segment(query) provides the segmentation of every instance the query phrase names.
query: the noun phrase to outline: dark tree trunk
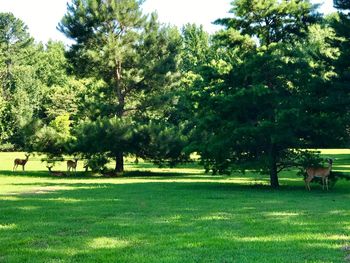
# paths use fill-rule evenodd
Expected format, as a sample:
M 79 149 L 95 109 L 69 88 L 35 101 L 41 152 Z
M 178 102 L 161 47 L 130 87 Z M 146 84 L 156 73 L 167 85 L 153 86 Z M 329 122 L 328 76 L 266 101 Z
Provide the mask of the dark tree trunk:
M 121 118 L 123 117 L 125 104 L 124 95 L 122 91 L 121 82 L 122 77 L 121 73 L 122 69 L 122 65 L 120 61 L 116 61 L 115 76 L 115 90 L 118 101 L 118 105 L 117 109 L 116 114 L 117 117 Z M 123 152 L 120 152 L 116 154 L 115 161 L 116 159 L 115 171 L 116 173 L 120 173 L 124 172 L 124 167 Z
M 122 70 L 122 65 L 120 61 L 116 61 L 116 66 L 114 75 L 115 81 L 115 90 L 118 101 L 118 105 L 117 109 L 116 116 L 121 118 L 122 117 L 124 113 L 125 101 L 125 95 L 122 90 L 122 84 L 121 86 L 122 78 L 121 72 Z
M 116 161 L 115 172 L 119 173 L 124 172 L 124 167 L 123 152 L 121 152 L 117 154 L 115 158 Z
M 279 187 L 278 173 L 277 170 L 277 153 L 275 147 L 272 145 L 270 150 L 269 163 L 270 182 L 271 187 L 276 189 L 277 188 Z

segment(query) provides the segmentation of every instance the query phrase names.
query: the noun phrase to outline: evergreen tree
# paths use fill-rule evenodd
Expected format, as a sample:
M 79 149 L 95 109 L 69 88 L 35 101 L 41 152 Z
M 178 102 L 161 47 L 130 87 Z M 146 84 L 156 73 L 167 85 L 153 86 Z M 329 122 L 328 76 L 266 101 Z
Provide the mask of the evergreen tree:
M 75 41 L 68 53 L 69 58 L 73 66 L 74 72 L 83 77 L 92 77 L 104 83 L 103 93 L 99 95 L 104 97 L 103 110 L 98 112 L 100 116 L 89 116 L 91 120 L 101 121 L 103 123 L 111 123 L 120 122 L 120 125 L 112 125 L 116 130 L 126 125 L 125 118 L 144 116 L 148 119 L 147 113 L 159 105 L 160 100 L 154 99 L 160 94 L 166 93 L 170 86 L 177 64 L 176 60 L 179 43 L 179 35 L 177 30 L 159 25 L 155 13 L 149 16 L 143 15 L 140 5 L 143 1 L 129 0 L 74 0 L 68 7 L 68 12 L 63 18 L 59 26 L 60 30 L 68 37 Z M 122 137 L 120 140 L 106 141 L 105 150 L 116 159 L 116 172 L 123 172 L 123 154 L 134 150 L 127 144 L 121 143 Z M 101 104 L 95 106 L 101 109 Z
M 334 7 L 338 9 L 346 10 L 350 10 L 350 1 L 346 0 L 334 0 Z
M 339 95 L 339 106 L 342 106 L 344 111 L 347 115 L 348 124 L 347 129 L 349 132 L 349 138 L 350 136 L 350 58 L 349 60 L 350 54 L 350 1 L 334 1 L 334 6 L 339 9 L 338 13 L 329 17 L 327 21 L 334 29 L 337 34 L 340 38 L 335 41 L 335 45 L 340 49 L 340 55 L 334 66 L 337 74 L 337 77 L 334 82 L 333 89 L 336 90 Z
M 255 169 L 270 175 L 271 187 L 279 187 L 278 172 L 302 163 L 303 151 L 296 150 L 311 147 L 328 147 L 344 141 L 345 135 L 341 110 L 337 105 L 338 95 L 331 92 L 331 81 L 336 74 L 333 70 L 333 64 L 338 54 L 337 49 L 332 47 L 331 43 L 336 37 L 334 32 L 329 28 L 315 25 L 319 18 L 314 7 L 308 1 L 246 0 L 237 0 L 232 3 L 233 18 L 221 19 L 216 22 L 223 25 L 227 28 L 217 33 L 214 37 L 217 56 L 201 74 L 203 80 L 202 91 L 196 102 L 198 109 L 198 119 L 194 134 L 195 134 L 193 144 L 201 155 L 206 167 L 215 171 L 224 172 L 230 167 Z

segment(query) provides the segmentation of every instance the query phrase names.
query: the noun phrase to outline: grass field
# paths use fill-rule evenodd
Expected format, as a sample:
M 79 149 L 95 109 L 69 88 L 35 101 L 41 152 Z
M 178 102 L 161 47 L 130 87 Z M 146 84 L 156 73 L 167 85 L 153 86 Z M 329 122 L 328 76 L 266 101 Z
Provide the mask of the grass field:
M 268 187 L 266 178 L 253 174 L 226 176 L 207 176 L 198 166 L 190 166 L 173 169 L 158 169 L 149 164 L 142 163 L 137 166 L 127 162 L 127 170 L 141 170 L 140 176 L 115 178 L 85 177 L 81 174 L 60 178 L 50 177 L 38 156 L 31 157 L 25 171 L 12 172 L 13 158 L 24 157 L 24 153 L 0 153 L 0 262 L 350 262 L 350 182 L 340 181 L 328 192 L 322 190 L 320 185 L 312 184 L 312 192 L 305 191 L 303 180 L 292 171 L 282 174 L 280 190 L 272 190 Z M 350 173 L 350 150 L 326 150 L 321 153 L 335 159 L 335 169 Z M 55 169 L 65 169 L 63 164 Z

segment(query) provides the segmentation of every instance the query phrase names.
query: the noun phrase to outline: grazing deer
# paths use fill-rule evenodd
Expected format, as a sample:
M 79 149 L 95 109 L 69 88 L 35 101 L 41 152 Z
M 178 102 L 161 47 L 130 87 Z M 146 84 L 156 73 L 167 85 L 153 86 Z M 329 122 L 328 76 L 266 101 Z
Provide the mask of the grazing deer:
M 329 164 L 327 168 L 313 168 L 311 167 L 306 169 L 307 177 L 305 180 L 305 184 L 307 189 L 310 191 L 310 184 L 311 180 L 315 177 L 321 177 L 322 179 L 322 185 L 323 185 L 322 189 L 324 190 L 326 184 L 327 191 L 328 189 L 328 177 L 331 171 L 333 162 L 331 159 L 327 159 Z
M 63 176 L 66 175 L 62 172 L 56 172 L 52 171 L 52 169 L 53 165 L 48 165 L 46 166 L 48 169 L 50 174 L 54 176 Z
M 74 158 L 74 161 L 70 160 L 67 161 L 67 171 L 70 171 L 71 170 L 76 172 L 76 170 L 78 159 L 76 158 Z
M 23 172 L 25 167 L 25 166 L 28 161 L 30 155 L 29 154 L 25 154 L 26 158 L 27 159 L 22 159 L 16 158 L 14 161 L 14 165 L 13 170 L 14 172 L 16 168 L 17 170 L 18 165 L 21 165 L 22 167 Z

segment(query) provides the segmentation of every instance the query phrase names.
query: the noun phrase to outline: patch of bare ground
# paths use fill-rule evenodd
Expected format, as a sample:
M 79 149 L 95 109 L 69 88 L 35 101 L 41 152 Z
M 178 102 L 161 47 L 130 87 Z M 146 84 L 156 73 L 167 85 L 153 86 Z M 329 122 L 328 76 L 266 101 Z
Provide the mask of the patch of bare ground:
M 344 246 L 342 248 L 343 251 L 350 251 L 350 246 L 348 245 Z
M 33 188 L 29 190 L 19 191 L 6 193 L 6 195 L 26 195 L 41 194 L 45 194 L 61 190 L 67 190 L 68 188 L 69 187 L 53 186 L 46 186 L 44 187 L 39 187 Z
M 350 246 L 348 245 L 346 245 L 341 248 L 343 251 L 350 251 Z M 347 262 L 350 262 L 350 254 L 349 254 L 343 259 Z

